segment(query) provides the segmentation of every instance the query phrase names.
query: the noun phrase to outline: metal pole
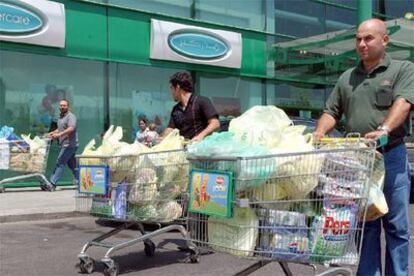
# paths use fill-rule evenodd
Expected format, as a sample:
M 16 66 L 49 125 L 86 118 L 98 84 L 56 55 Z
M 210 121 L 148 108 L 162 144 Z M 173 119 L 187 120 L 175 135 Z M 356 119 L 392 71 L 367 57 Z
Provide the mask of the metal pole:
M 372 18 L 372 0 L 358 0 L 357 3 L 357 15 L 358 25 L 364 21 L 368 19 Z

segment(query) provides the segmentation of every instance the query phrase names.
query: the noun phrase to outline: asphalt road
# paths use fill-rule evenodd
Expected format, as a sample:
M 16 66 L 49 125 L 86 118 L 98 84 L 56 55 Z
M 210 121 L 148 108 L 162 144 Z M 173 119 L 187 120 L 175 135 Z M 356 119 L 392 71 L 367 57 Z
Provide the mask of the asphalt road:
M 95 223 L 95 218 L 89 217 L 78 217 L 44 221 L 36 221 L 5 223 L 0 223 L 0 275 L 7 276 L 40 275 L 44 276 L 71 275 L 79 275 L 79 269 L 75 266 L 79 261 L 77 256 L 86 242 L 114 228 Z M 144 252 L 144 247 L 141 243 L 114 253 L 114 259 L 120 266 L 120 275 L 217 275 L 233 275 L 257 262 L 255 261 L 218 253 L 201 256 L 200 262 L 196 264 L 190 264 L 180 263 L 179 260 L 186 257 L 186 253 L 177 250 L 177 245 L 184 244 L 177 232 L 163 234 L 152 239 L 157 246 L 155 256 L 147 257 Z M 284 275 L 278 263 L 272 262 L 253 273 L 252 276 L 267 275 Z M 133 238 L 139 233 L 135 230 L 127 230 L 120 233 L 110 240 L 113 242 L 119 242 Z M 294 275 L 312 275 L 313 269 L 307 266 L 296 264 L 290 265 Z M 106 251 L 102 248 L 90 248 L 89 254 L 97 260 L 103 257 Z M 91 275 L 103 275 L 104 264 L 98 262 L 96 269 Z M 414 221 L 414 205 L 411 205 L 411 221 Z M 413 226 L 411 232 L 414 237 Z

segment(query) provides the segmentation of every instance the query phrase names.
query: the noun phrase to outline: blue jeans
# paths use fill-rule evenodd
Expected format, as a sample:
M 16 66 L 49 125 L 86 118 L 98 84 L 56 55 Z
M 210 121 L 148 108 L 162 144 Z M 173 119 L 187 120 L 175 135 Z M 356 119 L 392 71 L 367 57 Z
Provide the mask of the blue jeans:
M 381 221 L 384 229 L 386 245 L 385 268 L 385 275 L 409 276 L 409 265 L 410 255 L 409 244 L 410 240 L 409 225 L 409 206 L 410 176 L 406 150 L 405 145 L 402 144 L 394 148 L 384 154 L 385 169 L 384 194 L 388 205 L 389 211 L 385 216 L 374 221 L 365 223 L 362 250 L 357 275 L 376 275 L 380 276 L 382 274 L 381 253 L 381 242 L 380 238 L 381 230 Z
M 77 168 L 77 164 L 75 156 L 77 148 L 78 147 L 61 147 L 60 150 L 57 160 L 56 166 L 53 173 L 50 178 L 50 180 L 51 184 L 56 185 L 57 181 L 61 178 L 64 172 L 66 164 L 69 168 L 70 168 L 76 180 L 77 179 L 78 179 L 77 171 L 76 166 Z

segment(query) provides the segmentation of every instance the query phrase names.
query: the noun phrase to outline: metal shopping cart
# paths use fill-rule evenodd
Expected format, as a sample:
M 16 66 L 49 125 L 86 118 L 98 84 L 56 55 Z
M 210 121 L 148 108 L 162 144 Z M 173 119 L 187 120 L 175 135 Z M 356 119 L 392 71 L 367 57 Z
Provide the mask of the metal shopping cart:
M 255 264 L 235 275 L 247 275 L 272 261 L 278 261 L 286 275 L 292 275 L 288 263 L 292 262 L 310 265 L 316 269 L 319 264 L 328 266 L 329 270 L 318 275 L 348 275 L 352 273 L 352 268 L 358 265 L 366 211 L 368 193 L 375 155 L 376 142 L 346 139 L 339 142 L 319 143 L 314 151 L 244 158 L 211 158 L 189 157 L 191 165 L 189 191 L 189 208 L 188 223 L 190 238 L 198 247 L 210 250 L 258 260 Z
M 111 258 L 112 254 L 121 249 L 131 246 L 140 242 L 144 242 L 146 256 L 153 256 L 155 252 L 155 245 L 149 238 L 174 230 L 178 230 L 185 240 L 190 253 L 188 257 L 189 261 L 196 262 L 197 250 L 187 236 L 185 225 L 186 220 L 185 216 L 186 212 L 189 163 L 183 150 L 173 150 L 136 155 L 122 156 L 78 156 L 79 172 L 79 187 L 77 197 L 77 211 L 88 212 L 94 216 L 105 218 L 109 220 L 123 222 L 119 227 L 86 243 L 78 256 L 80 260 L 79 266 L 82 273 L 92 273 L 96 262 L 85 252 L 92 246 L 109 248 L 102 260 L 106 267 L 104 271 L 105 275 L 118 275 L 119 271 L 118 265 Z M 138 227 L 141 235 L 136 238 L 118 243 L 103 242 L 108 238 L 120 232 L 133 226 Z M 152 232 L 146 232 L 143 223 L 157 225 L 159 229 Z
M 23 140 L 15 140 L 9 141 L 3 138 L 0 142 L 0 170 L 16 173 L 20 175 L 5 178 L 0 180 L 0 193 L 5 191 L 6 187 L 6 183 L 16 182 L 21 180 L 35 177 L 40 179 L 40 186 L 43 184 L 48 184 L 49 182 L 45 176 L 50 146 L 50 138 L 40 138 L 36 148 L 30 148 L 28 144 Z

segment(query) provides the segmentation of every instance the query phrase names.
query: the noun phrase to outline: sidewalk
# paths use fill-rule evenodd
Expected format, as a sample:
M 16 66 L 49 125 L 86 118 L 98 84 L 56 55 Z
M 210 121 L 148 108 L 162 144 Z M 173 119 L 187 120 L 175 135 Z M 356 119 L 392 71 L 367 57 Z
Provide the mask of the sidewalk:
M 0 223 L 6 222 L 43 219 L 68 217 L 78 215 L 75 211 L 76 201 L 75 195 L 76 191 L 73 187 L 65 188 L 60 187 L 54 192 L 49 192 L 41 191 L 40 188 L 29 188 L 7 189 L 5 193 L 0 193 Z

